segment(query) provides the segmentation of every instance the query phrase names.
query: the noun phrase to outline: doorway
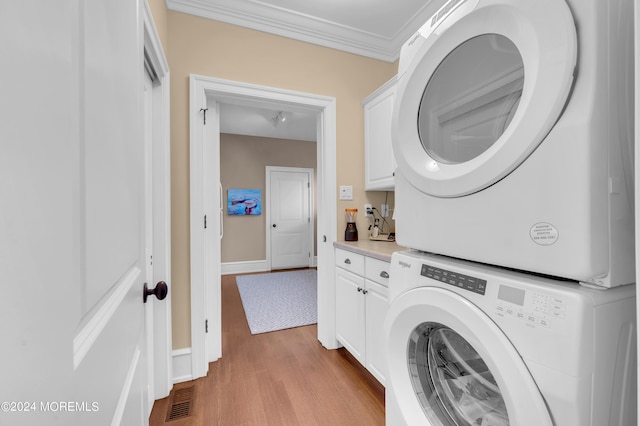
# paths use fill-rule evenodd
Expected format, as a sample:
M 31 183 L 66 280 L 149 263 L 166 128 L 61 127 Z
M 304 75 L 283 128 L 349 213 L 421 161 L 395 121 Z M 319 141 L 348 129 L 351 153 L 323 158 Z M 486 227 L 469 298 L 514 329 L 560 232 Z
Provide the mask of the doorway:
M 267 166 L 266 171 L 266 222 L 267 260 L 271 270 L 296 268 L 313 266 L 314 246 L 313 188 L 314 176 L 313 169 Z
M 333 266 L 334 256 L 333 243 L 337 237 L 336 197 L 336 98 L 195 75 L 190 76 L 190 229 L 191 281 L 191 362 L 193 379 L 206 375 L 209 363 L 222 357 L 221 326 L 221 275 L 220 248 L 222 211 L 220 185 L 220 165 L 219 150 L 220 146 L 219 107 L 221 103 L 314 112 L 317 120 L 318 220 L 318 339 L 326 348 L 333 349 L 339 347 L 335 335 L 335 296 Z

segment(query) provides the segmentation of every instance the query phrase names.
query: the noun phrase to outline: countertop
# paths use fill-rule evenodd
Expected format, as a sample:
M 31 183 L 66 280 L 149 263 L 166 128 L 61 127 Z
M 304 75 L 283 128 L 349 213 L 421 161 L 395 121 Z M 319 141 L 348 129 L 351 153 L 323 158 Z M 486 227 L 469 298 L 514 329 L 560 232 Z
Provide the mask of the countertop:
M 334 243 L 334 247 L 360 254 L 387 262 L 391 261 L 392 252 L 409 250 L 407 247 L 399 246 L 396 242 L 376 241 L 366 239 L 354 242 L 338 241 Z

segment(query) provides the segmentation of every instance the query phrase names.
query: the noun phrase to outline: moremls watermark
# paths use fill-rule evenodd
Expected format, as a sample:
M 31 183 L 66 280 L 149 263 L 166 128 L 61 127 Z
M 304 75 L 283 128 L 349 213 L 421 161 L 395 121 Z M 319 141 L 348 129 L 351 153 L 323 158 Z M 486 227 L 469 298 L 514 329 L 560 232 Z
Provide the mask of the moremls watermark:
M 34 401 L 6 401 L 1 403 L 0 404 L 0 411 L 5 412 L 80 412 L 84 413 L 89 412 L 96 412 L 100 410 L 100 406 L 98 402 L 94 401 L 42 401 L 38 402 Z

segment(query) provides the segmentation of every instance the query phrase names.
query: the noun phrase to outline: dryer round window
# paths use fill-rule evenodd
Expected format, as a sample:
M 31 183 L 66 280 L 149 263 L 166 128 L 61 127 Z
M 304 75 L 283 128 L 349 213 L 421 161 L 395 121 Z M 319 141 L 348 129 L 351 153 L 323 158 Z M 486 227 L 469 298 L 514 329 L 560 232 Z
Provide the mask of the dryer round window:
M 481 0 L 476 2 L 463 2 L 433 27 L 430 20 L 419 32 L 423 38 L 411 46 L 411 56 L 400 57 L 399 78 L 393 121 L 393 143 L 395 156 L 402 174 L 415 186 L 429 195 L 440 197 L 460 197 L 479 191 L 497 182 L 521 164 L 541 142 L 560 116 L 571 89 L 577 54 L 577 41 L 572 16 L 563 0 L 546 0 L 534 2 L 516 2 L 508 0 Z M 434 159 L 439 167 L 432 167 Z
M 484 34 L 466 41 L 454 49 L 438 66 L 428 82 L 420 103 L 418 115 L 418 132 L 420 140 L 428 155 L 438 162 L 449 164 L 459 164 L 473 159 L 481 155 L 497 142 L 513 119 L 521 98 L 524 84 L 524 66 L 522 58 L 513 42 L 501 34 Z M 468 66 L 469 63 L 487 64 L 479 67 Z
M 608 288 L 635 282 L 634 225 L 634 101 L 634 17 L 633 2 L 625 0 L 450 0 L 402 47 L 392 122 L 392 145 L 398 166 L 395 175 L 395 212 L 397 241 L 400 245 L 439 254 L 579 281 Z

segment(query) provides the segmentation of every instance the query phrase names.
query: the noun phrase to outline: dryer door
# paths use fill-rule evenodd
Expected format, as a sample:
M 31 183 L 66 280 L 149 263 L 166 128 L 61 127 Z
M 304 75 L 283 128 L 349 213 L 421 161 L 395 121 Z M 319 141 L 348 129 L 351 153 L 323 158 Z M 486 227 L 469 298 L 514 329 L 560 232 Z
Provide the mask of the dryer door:
M 509 340 L 488 316 L 462 296 L 447 290 L 433 287 L 421 287 L 405 293 L 392 302 L 387 318 L 388 360 L 388 385 L 407 424 L 456 425 L 498 425 L 539 426 L 552 425 L 550 414 L 536 385 L 521 357 Z
M 495 183 L 513 170 L 541 143 L 558 119 L 570 93 L 577 56 L 576 32 L 571 12 L 564 0 L 451 0 L 403 46 L 400 62 L 399 81 L 393 116 L 393 146 L 400 172 L 417 188 L 430 195 L 441 197 L 459 197 L 479 191 Z

